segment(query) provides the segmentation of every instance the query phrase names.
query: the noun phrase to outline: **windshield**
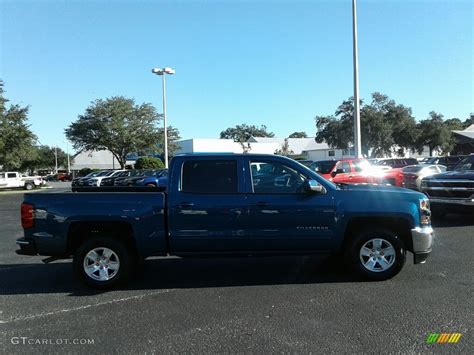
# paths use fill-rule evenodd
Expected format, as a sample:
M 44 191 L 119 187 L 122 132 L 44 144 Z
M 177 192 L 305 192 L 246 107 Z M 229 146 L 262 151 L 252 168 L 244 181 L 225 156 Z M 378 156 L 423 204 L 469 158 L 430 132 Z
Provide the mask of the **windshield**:
M 87 178 L 94 177 L 98 176 L 101 172 L 99 171 L 97 172 L 92 172 L 86 175 L 85 177 Z
M 318 173 L 323 174 L 328 174 L 334 167 L 336 163 L 336 161 L 318 161 L 313 163 L 308 167 L 312 170 Z
M 436 164 L 436 163 L 439 158 L 435 157 L 434 158 L 430 158 L 425 161 L 427 164 Z
M 460 162 L 457 164 L 454 170 L 459 171 L 464 171 L 468 170 L 470 171 L 474 170 L 474 155 L 472 155 L 465 158 Z
M 403 172 L 417 172 L 427 166 L 419 165 L 415 165 L 413 166 L 409 166 L 402 168 Z
M 359 160 L 357 161 L 353 161 L 353 164 L 357 172 L 365 171 L 373 169 L 373 167 L 369 161 L 365 160 Z

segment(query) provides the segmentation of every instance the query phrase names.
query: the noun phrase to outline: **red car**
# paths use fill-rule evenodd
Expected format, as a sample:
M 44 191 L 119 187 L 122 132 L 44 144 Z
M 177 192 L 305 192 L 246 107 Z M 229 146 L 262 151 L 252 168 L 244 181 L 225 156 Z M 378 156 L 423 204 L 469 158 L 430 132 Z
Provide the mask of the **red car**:
M 399 169 L 382 168 L 382 167 L 373 166 L 365 159 L 349 158 L 351 159 L 316 161 L 308 167 L 328 180 L 336 183 L 340 182 L 349 183 L 370 183 L 389 184 L 397 186 L 402 186 L 403 180 L 403 172 Z

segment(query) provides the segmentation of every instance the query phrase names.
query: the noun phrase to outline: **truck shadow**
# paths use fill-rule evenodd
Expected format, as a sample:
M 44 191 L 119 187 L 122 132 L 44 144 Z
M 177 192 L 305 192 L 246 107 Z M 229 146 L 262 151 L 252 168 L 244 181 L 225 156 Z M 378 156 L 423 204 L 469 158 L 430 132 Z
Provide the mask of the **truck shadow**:
M 123 290 L 140 290 L 221 287 L 294 284 L 353 282 L 359 281 L 346 271 L 339 259 L 325 256 L 313 256 L 309 257 L 276 257 L 246 258 L 228 258 L 224 259 L 216 258 L 153 258 L 146 261 L 132 282 L 127 287 L 117 288 Z M 85 296 L 97 294 L 104 292 L 89 289 L 77 282 L 72 272 L 72 264 L 68 262 L 60 262 L 46 265 L 42 264 L 18 264 L 0 265 L 0 294 L 5 295 L 32 294 L 65 293 L 75 296 Z

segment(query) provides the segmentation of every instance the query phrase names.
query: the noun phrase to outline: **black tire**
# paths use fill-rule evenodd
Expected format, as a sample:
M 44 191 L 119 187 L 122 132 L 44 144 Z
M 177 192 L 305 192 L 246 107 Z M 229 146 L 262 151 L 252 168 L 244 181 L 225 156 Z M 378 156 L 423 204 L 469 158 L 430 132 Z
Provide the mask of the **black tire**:
M 26 182 L 24 186 L 25 189 L 29 191 L 30 190 L 34 189 L 35 186 L 34 183 L 28 182 Z
M 393 232 L 384 228 L 370 228 L 357 233 L 350 242 L 345 252 L 345 259 L 349 267 L 349 269 L 364 279 L 372 281 L 381 281 L 389 279 L 398 274 L 404 266 L 406 259 L 406 249 L 402 240 Z M 375 240 L 382 240 L 382 244 L 381 251 L 377 251 L 372 241 Z M 365 256 L 361 255 L 363 246 L 368 247 L 372 256 Z M 393 248 L 393 252 L 390 248 L 390 244 Z M 391 255 L 388 255 L 389 248 Z M 382 251 L 386 251 L 386 256 Z
M 136 255 L 128 249 L 123 242 L 111 237 L 96 237 L 87 240 L 76 250 L 73 261 L 74 271 L 79 280 L 87 286 L 97 289 L 110 289 L 119 285 L 123 285 L 127 283 L 135 270 L 136 262 Z M 95 279 L 87 274 L 84 267 L 86 255 L 94 249 L 99 250 L 102 248 L 107 248 L 117 255 L 114 261 L 118 258 L 119 264 L 118 270 L 114 273 L 110 273 L 111 277 L 110 279 L 104 281 Z

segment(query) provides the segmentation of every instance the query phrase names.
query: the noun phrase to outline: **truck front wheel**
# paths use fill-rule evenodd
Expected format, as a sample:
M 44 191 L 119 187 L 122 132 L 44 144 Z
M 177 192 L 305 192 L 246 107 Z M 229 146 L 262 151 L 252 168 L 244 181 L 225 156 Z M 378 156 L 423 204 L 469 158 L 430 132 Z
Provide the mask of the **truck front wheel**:
M 24 186 L 25 189 L 27 190 L 31 190 L 35 187 L 34 183 L 30 182 L 26 182 Z
M 395 234 L 389 230 L 381 228 L 375 228 L 373 229 L 368 229 L 358 233 L 352 240 L 346 250 L 346 256 L 350 269 L 367 280 L 376 281 L 380 281 L 389 279 L 398 274 L 405 264 L 406 256 L 406 250 L 403 241 Z
M 98 289 L 108 289 L 127 282 L 132 274 L 135 261 L 134 256 L 126 247 L 122 242 L 110 237 L 99 237 L 86 240 L 77 250 L 74 256 L 73 262 L 74 270 L 80 281 L 90 287 Z

